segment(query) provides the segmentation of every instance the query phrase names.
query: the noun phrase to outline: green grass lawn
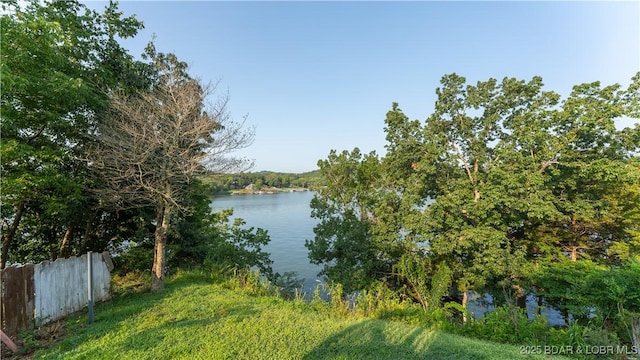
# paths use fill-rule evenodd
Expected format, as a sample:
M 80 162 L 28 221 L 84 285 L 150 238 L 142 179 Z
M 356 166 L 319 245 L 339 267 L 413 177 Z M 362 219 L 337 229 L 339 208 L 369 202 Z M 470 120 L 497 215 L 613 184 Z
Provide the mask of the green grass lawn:
M 94 324 L 86 325 L 87 315 L 68 319 L 64 324 L 68 334 L 45 350 L 34 353 L 34 359 L 414 359 L 418 358 L 441 359 L 526 359 L 537 357 L 521 355 L 518 346 L 503 345 L 470 339 L 403 323 L 372 319 L 356 319 L 339 317 L 300 301 L 286 301 L 275 297 L 246 295 L 242 290 L 230 290 L 222 284 L 193 275 L 182 275 L 168 281 L 166 289 L 156 294 L 146 293 L 125 295 L 96 307 Z

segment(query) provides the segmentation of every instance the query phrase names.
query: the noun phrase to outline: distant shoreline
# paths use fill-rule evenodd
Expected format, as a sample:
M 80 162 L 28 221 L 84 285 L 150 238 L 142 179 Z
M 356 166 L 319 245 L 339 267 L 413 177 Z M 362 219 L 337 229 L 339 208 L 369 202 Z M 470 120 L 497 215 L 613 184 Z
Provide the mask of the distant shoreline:
M 311 191 L 309 188 L 299 187 L 282 188 L 270 187 L 266 187 L 258 190 L 253 188 L 248 188 L 232 190 L 230 191 L 230 195 L 248 195 L 273 194 L 295 192 L 300 192 Z

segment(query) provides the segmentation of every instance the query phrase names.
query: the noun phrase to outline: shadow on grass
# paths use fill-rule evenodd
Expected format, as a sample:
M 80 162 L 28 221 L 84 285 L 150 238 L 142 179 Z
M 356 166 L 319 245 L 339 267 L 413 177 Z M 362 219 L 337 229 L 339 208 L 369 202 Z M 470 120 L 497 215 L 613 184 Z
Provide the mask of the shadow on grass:
M 388 322 L 377 320 L 366 320 L 348 327 L 342 331 L 328 338 L 303 358 L 307 359 L 400 359 L 404 358 L 411 359 L 420 358 L 422 343 L 431 337 L 432 333 L 427 328 L 406 326 L 403 324 L 396 327 L 390 327 Z
M 366 320 L 353 325 L 338 333 L 328 338 L 304 357 L 305 360 L 318 359 L 479 359 L 502 359 L 512 357 L 514 354 L 507 351 L 497 350 L 491 347 L 476 346 L 475 342 L 449 334 L 437 332 L 427 328 L 410 326 L 402 323 L 385 322 L 380 320 Z

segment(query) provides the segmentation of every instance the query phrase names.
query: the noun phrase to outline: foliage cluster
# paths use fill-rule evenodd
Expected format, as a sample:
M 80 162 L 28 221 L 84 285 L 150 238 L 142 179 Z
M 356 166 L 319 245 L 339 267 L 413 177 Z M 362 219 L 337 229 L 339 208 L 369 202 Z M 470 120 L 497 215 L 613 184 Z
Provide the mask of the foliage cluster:
M 270 239 L 264 230 L 244 227 L 241 221 L 228 225 L 229 213 L 212 214 L 209 206 L 211 190 L 203 187 L 197 176 L 211 172 L 220 173 L 247 170 L 247 160 L 230 157 L 230 153 L 251 143 L 254 132 L 231 120 L 226 110 L 226 95 L 213 100 L 215 86 L 209 86 L 190 76 L 187 65 L 174 54 L 158 53 L 151 42 L 140 59 L 136 59 L 120 44 L 120 40 L 135 37 L 144 24 L 133 16 L 124 16 L 113 1 L 100 13 L 77 1 L 8 1 L 2 2 L 0 55 L 2 90 L 0 101 L 2 119 L 0 212 L 2 216 L 0 269 L 12 263 L 38 262 L 93 251 L 111 250 L 122 273 L 143 268 L 152 270 L 151 282 L 155 290 L 162 288 L 164 273 L 168 268 L 189 267 L 208 262 L 218 262 L 243 267 L 257 266 L 266 274 L 270 273 L 270 259 L 261 249 Z
M 395 102 L 385 118 L 386 155 L 362 154 L 359 149 L 332 152 L 317 164 L 327 186 L 320 188 L 311 203 L 312 215 L 319 220 L 314 239 L 306 242 L 311 262 L 324 266 L 323 275 L 344 287 L 344 293 L 371 289 L 381 282 L 391 290 L 420 304 L 426 312 L 456 310 L 455 322 L 468 323 L 468 293 L 490 294 L 498 311 L 468 330 L 486 338 L 490 334 L 500 341 L 522 341 L 513 331 L 520 327 L 536 341 L 542 328 L 536 319 L 526 326 L 513 307 L 525 308 L 527 296 L 536 296 L 541 304 L 563 311 L 567 322 L 598 323 L 620 341 L 639 346 L 638 276 L 640 209 L 640 123 L 633 128 L 618 129 L 615 122 L 621 118 L 640 119 L 640 73 L 634 76 L 627 88 L 617 85 L 602 86 L 599 82 L 576 85 L 567 98 L 543 89 L 542 79 L 536 76 L 529 81 L 507 78 L 467 84 L 466 79 L 453 73 L 442 78 L 432 114 L 423 122 L 409 119 Z M 512 315 L 514 327 L 491 330 L 495 323 Z
M 0 104 L 2 141 L 0 147 L 2 158 L 2 254 L 0 268 L 8 262 L 38 261 L 90 250 L 101 250 L 108 246 L 107 239 L 118 238 L 122 232 L 117 225 L 126 223 L 134 214 L 108 212 L 99 205 L 99 200 L 87 194 L 96 180 L 91 177 L 82 159 L 90 142 L 97 120 L 109 107 L 108 92 L 114 88 L 139 89 L 148 86 L 152 68 L 147 64 L 135 61 L 119 44 L 117 39 L 133 37 L 143 24 L 134 17 L 123 17 L 112 3 L 101 14 L 76 2 L 22 3 L 8 1 L 2 3 L 1 32 L 1 69 L 2 91 Z

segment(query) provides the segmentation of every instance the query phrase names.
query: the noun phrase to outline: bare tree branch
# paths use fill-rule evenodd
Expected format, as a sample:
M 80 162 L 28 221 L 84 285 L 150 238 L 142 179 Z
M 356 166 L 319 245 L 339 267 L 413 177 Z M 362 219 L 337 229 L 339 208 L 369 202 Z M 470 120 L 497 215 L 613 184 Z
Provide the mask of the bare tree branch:
M 231 122 L 226 109 L 228 99 L 225 95 L 214 105 L 203 111 L 205 98 L 215 92 L 215 88 L 201 86 L 197 80 L 165 82 L 150 92 L 140 92 L 131 96 L 112 95 L 112 110 L 99 129 L 99 141 L 89 157 L 93 168 L 99 172 L 104 182 L 100 189 L 102 199 L 113 204 L 157 205 L 162 204 L 184 211 L 183 198 L 185 189 L 195 176 L 207 171 L 222 172 L 245 170 L 250 163 L 246 160 L 229 157 L 232 152 L 249 146 L 253 140 L 253 129 L 244 129 L 244 123 Z
M 189 208 L 185 198 L 190 184 L 197 175 L 209 171 L 224 172 L 243 169 L 248 161 L 229 157 L 231 152 L 249 146 L 253 139 L 253 129 L 243 130 L 243 123 L 238 124 L 231 121 L 227 112 L 228 96 L 221 96 L 215 104 L 205 107 L 207 98 L 215 93 L 216 86 L 204 86 L 186 73 L 186 64 L 179 62 L 174 54 L 155 54 L 154 61 L 157 72 L 157 82 L 151 90 L 127 96 L 115 93 L 111 95 L 111 110 L 98 127 L 96 145 L 89 153 L 90 168 L 97 172 L 103 182 L 97 190 L 105 206 L 120 208 L 153 206 L 156 212 L 154 255 L 151 290 L 160 290 L 164 285 L 164 268 L 167 231 L 171 223 L 171 216 L 175 211 L 188 212 Z

